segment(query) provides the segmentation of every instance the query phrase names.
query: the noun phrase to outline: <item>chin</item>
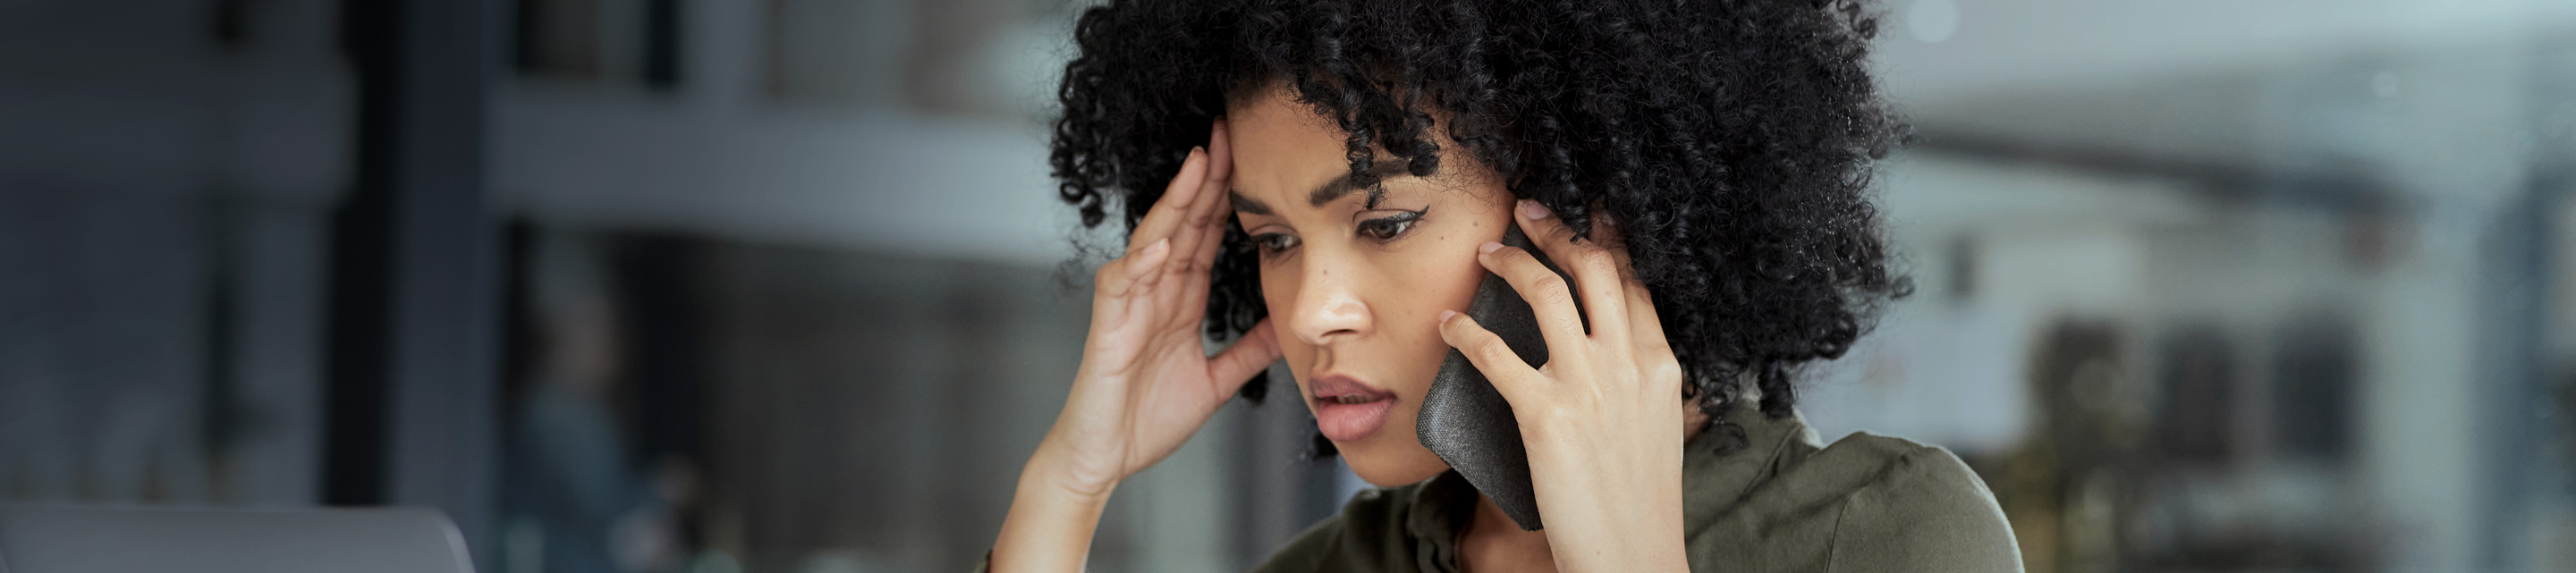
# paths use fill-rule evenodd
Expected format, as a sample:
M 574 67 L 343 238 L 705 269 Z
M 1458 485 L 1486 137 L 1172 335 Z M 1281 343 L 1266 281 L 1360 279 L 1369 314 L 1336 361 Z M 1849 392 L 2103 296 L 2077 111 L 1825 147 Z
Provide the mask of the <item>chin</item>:
M 1397 435 L 1380 435 L 1349 443 L 1335 442 L 1340 455 L 1355 474 L 1363 480 L 1380 487 L 1394 487 L 1425 481 L 1451 468 L 1437 456 L 1420 444 L 1413 432 L 1407 431 Z

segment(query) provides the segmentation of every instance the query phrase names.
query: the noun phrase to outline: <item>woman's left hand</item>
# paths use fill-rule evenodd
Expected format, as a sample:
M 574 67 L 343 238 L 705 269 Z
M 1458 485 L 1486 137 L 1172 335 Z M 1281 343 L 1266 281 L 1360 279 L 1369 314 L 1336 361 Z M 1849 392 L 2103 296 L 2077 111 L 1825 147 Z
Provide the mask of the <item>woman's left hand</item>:
M 1482 245 L 1481 264 L 1510 283 L 1532 307 L 1549 352 L 1548 363 L 1532 369 L 1497 336 L 1462 313 L 1444 312 L 1439 329 L 1444 339 L 1467 357 L 1511 404 L 1527 449 L 1536 497 L 1559 572 L 1687 571 L 1683 532 L 1682 453 L 1685 407 L 1681 405 L 1683 374 L 1664 336 L 1647 289 L 1633 277 L 1624 247 L 1607 217 L 1596 217 L 1590 240 L 1578 240 L 1564 223 L 1534 201 L 1521 200 L 1514 218 L 1534 243 L 1577 282 L 1571 286 L 1524 250 L 1493 243 Z

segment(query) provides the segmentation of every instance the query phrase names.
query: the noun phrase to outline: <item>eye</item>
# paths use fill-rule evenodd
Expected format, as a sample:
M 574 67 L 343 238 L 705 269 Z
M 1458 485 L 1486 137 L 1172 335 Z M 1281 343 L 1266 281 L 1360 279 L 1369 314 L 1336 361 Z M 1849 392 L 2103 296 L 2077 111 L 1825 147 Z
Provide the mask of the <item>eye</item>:
M 1263 233 L 1250 238 L 1262 258 L 1270 258 L 1295 247 L 1299 244 L 1299 240 L 1294 236 L 1278 233 Z
M 1416 211 L 1399 211 L 1391 215 L 1362 221 L 1357 225 L 1356 232 L 1365 237 L 1382 242 L 1389 241 L 1402 236 L 1420 219 L 1428 209 Z

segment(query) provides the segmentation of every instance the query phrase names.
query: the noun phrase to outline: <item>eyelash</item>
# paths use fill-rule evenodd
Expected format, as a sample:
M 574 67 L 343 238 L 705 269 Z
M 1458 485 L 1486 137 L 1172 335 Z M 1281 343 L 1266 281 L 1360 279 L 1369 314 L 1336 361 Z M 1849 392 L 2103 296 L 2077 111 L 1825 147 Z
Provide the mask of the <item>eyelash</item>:
M 1427 213 L 1426 209 L 1407 211 L 1399 210 L 1396 214 L 1361 221 L 1354 232 L 1363 237 L 1382 243 L 1391 242 L 1404 236 Z M 1264 233 L 1251 237 L 1251 241 L 1262 258 L 1267 259 L 1275 257 L 1299 245 L 1297 237 L 1279 233 Z
M 1388 216 L 1366 220 L 1359 223 L 1356 230 L 1359 234 L 1381 242 L 1391 241 L 1404 235 L 1427 212 L 1427 208 L 1423 210 L 1411 211 L 1402 211 Z
M 1265 260 L 1273 258 L 1288 249 L 1296 246 L 1297 241 L 1295 237 L 1279 233 L 1263 233 L 1252 237 L 1251 240 L 1259 256 Z

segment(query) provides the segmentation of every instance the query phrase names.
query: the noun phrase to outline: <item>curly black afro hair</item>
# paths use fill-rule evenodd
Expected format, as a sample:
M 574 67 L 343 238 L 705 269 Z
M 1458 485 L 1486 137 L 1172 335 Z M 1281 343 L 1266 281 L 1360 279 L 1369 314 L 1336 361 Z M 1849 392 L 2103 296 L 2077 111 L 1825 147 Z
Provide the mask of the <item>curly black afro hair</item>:
M 1050 160 L 1062 199 L 1080 208 L 1085 227 L 1097 227 L 1114 212 L 1132 230 L 1230 103 L 1277 84 L 1346 132 L 1351 175 L 1363 187 L 1379 150 L 1403 160 L 1414 175 L 1429 175 L 1446 156 L 1432 135 L 1434 111 L 1467 158 L 1493 167 L 1515 196 L 1540 201 L 1586 237 L 1594 213 L 1618 220 L 1637 275 L 1651 291 L 1673 350 L 1690 380 L 1684 391 L 1739 448 L 1743 431 L 1716 415 L 1747 399 L 1770 417 L 1787 416 L 1797 397 L 1794 381 L 1803 364 L 1840 357 L 1869 327 L 1884 301 L 1907 295 L 1910 285 L 1892 266 L 1881 219 L 1868 196 L 1875 162 L 1905 139 L 1905 127 L 1879 95 L 1867 60 L 1877 21 L 1864 0 L 1147 0 L 1110 2 L 1082 14 L 1074 37 L 1080 53 L 1065 68 Z M 1240 227 L 1230 226 L 1213 273 L 1206 328 L 1217 339 L 1233 338 L 1265 316 L 1255 255 Z M 1268 383 L 1256 377 L 1242 395 L 1259 401 Z

